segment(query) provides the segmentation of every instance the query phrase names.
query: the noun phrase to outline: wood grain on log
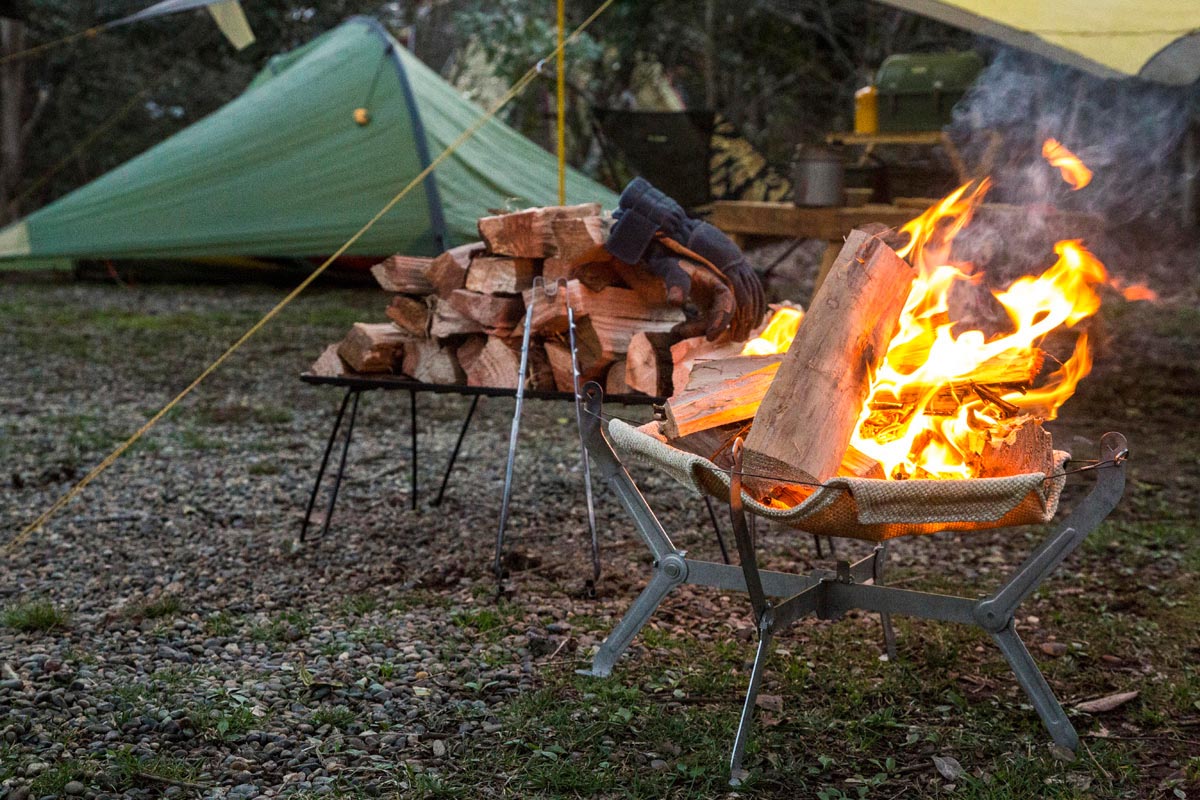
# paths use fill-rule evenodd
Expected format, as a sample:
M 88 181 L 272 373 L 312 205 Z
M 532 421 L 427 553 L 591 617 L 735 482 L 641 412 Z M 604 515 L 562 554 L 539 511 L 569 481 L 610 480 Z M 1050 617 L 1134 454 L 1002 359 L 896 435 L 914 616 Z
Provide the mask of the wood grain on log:
M 746 471 L 803 482 L 822 482 L 837 474 L 867 394 L 870 380 L 886 353 L 914 277 L 913 269 L 877 238 L 858 230 L 852 232 L 824 284 L 818 291 L 760 407 L 746 443 Z
M 431 313 L 427 304 L 423 301 L 403 295 L 395 295 L 386 311 L 387 316 L 400 328 L 418 337 L 428 337 L 431 318 Z
M 480 255 L 472 259 L 466 279 L 465 289 L 486 294 L 518 294 L 532 287 L 534 277 L 537 273 L 537 265 L 534 259 L 503 256 L 490 256 Z
M 430 336 L 441 339 L 463 335 L 483 333 L 484 329 L 482 325 L 458 312 L 444 297 L 432 297 L 433 309 L 430 327 Z
M 707 384 L 698 389 L 675 394 L 665 403 L 666 418 L 662 425 L 663 432 L 671 441 L 696 432 L 732 423 L 753 420 L 775 377 L 780 363 L 772 363 L 723 382 Z
M 457 355 L 460 363 L 465 372 L 467 385 L 508 388 L 513 389 L 517 388 L 519 377 L 519 342 L 514 346 L 513 342 L 494 336 L 473 337 L 459 347 Z
M 668 333 L 649 333 L 640 330 L 632 336 L 627 351 L 624 382 L 631 389 L 654 397 L 669 397 L 672 393 L 672 368 L 671 351 L 672 335 Z
M 554 244 L 554 256 L 561 259 L 573 260 L 607 241 L 608 231 L 612 221 L 610 217 L 588 216 L 586 217 L 566 217 L 556 218 L 551 221 L 551 227 Z
M 475 242 L 453 248 L 434 258 L 429 268 L 428 275 L 429 281 L 438 295 L 444 298 L 449 296 L 454 290 L 464 288 L 470 262 L 473 256 L 484 252 L 483 242 Z
M 371 272 L 381 287 L 388 291 L 414 295 L 425 295 L 432 292 L 433 288 L 428 275 L 433 259 L 428 258 L 394 255 L 382 262 L 371 267 Z
M 590 203 L 574 206 L 534 208 L 508 214 L 484 217 L 478 220 L 478 229 L 481 237 L 491 252 L 495 254 L 534 258 L 544 258 L 555 254 L 555 244 L 552 226 L 553 221 L 560 218 L 599 216 L 600 208 L 598 204 Z
M 610 367 L 606 375 L 604 389 L 606 395 L 624 395 L 630 393 L 630 388 L 625 380 L 626 372 L 626 363 L 624 359 L 617 359 Z
M 350 371 L 345 363 L 338 354 L 339 344 L 335 343 L 327 346 L 317 360 L 311 365 L 309 372 L 317 376 L 334 378 L 346 376 Z
M 402 357 L 405 343 L 414 338 L 390 322 L 380 324 L 356 323 L 338 346 L 338 354 L 354 371 L 364 373 L 385 373 L 392 372 Z
M 414 379 L 425 383 L 447 385 L 457 385 L 465 382 L 465 374 L 458 362 L 453 349 L 431 339 L 423 339 L 406 344 L 402 364 L 403 373 Z
M 508 336 L 522 319 L 524 307 L 521 297 L 508 297 L 478 293 L 460 289 L 451 293 L 448 300 L 449 304 L 462 315 L 480 324 L 488 333 L 501 336 Z

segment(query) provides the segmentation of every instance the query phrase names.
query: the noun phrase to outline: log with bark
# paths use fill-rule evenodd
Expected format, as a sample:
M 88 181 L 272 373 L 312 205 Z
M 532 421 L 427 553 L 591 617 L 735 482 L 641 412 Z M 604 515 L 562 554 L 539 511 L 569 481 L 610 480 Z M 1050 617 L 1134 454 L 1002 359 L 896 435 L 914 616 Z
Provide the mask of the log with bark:
M 763 400 L 746 441 L 745 466 L 746 472 L 780 477 L 778 481 L 749 477 L 746 482 L 757 491 L 770 491 L 778 482 L 819 483 L 837 475 L 869 389 L 869 381 L 886 353 L 914 277 L 913 269 L 875 235 L 853 230 L 812 303 Z

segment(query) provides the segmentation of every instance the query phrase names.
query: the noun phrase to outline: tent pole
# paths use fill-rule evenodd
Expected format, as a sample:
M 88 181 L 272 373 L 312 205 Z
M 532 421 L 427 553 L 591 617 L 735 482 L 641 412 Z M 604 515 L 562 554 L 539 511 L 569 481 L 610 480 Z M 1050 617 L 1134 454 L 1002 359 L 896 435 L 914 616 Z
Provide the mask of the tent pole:
M 566 204 L 565 170 L 566 166 L 565 141 L 565 54 L 564 49 L 565 7 L 565 0 L 557 0 L 557 48 L 556 52 L 557 110 L 557 145 L 558 167 L 558 202 L 560 206 Z

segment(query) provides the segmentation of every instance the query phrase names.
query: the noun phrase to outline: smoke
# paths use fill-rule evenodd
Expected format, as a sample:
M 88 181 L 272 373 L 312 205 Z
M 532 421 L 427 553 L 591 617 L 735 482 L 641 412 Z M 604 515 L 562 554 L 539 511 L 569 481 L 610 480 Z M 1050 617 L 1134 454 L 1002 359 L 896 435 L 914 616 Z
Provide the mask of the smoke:
M 1108 81 L 1021 51 L 1001 48 L 958 107 L 949 132 L 970 165 L 991 159 L 990 173 L 995 184 L 987 199 L 991 202 L 1019 204 L 1025 208 L 998 215 L 985 213 L 963 235 L 964 256 L 985 260 L 1003 245 L 1006 277 L 989 273 L 990 282 L 1041 267 L 1055 240 L 1083 237 L 1092 248 L 1113 247 L 1112 232 L 1130 224 L 1157 229 L 1177 226 L 1182 173 L 1177 147 L 1188 127 L 1195 90 L 1160 86 L 1133 79 Z M 1096 173 L 1092 183 L 1075 193 L 1040 155 L 1044 139 L 1057 138 Z M 1071 211 L 1094 215 L 1101 225 L 1090 225 Z

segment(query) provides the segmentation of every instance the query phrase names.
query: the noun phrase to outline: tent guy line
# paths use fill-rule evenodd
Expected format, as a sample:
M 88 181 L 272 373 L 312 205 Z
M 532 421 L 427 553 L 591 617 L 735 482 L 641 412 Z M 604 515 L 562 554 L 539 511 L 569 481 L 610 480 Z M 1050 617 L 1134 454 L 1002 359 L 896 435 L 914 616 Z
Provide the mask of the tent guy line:
M 205 7 L 221 31 L 236 49 L 241 50 L 256 40 L 238 0 L 164 0 L 133 14 L 88 28 L 17 52 L 0 56 L 0 64 L 27 58 L 47 50 L 85 38 L 92 39 L 113 28 L 182 11 Z
M 338 258 L 456 150 L 539 76 L 536 63 L 488 110 L 466 129 L 356 232 L 328 257 L 294 289 L 273 307 L 209 365 L 189 384 L 40 515 L 3 547 L 3 554 L 9 555 L 22 545 L 52 517 L 105 471 L 241 347 L 308 287 Z M 613 4 L 614 0 L 606 0 L 545 58 L 551 57 L 571 43 Z

